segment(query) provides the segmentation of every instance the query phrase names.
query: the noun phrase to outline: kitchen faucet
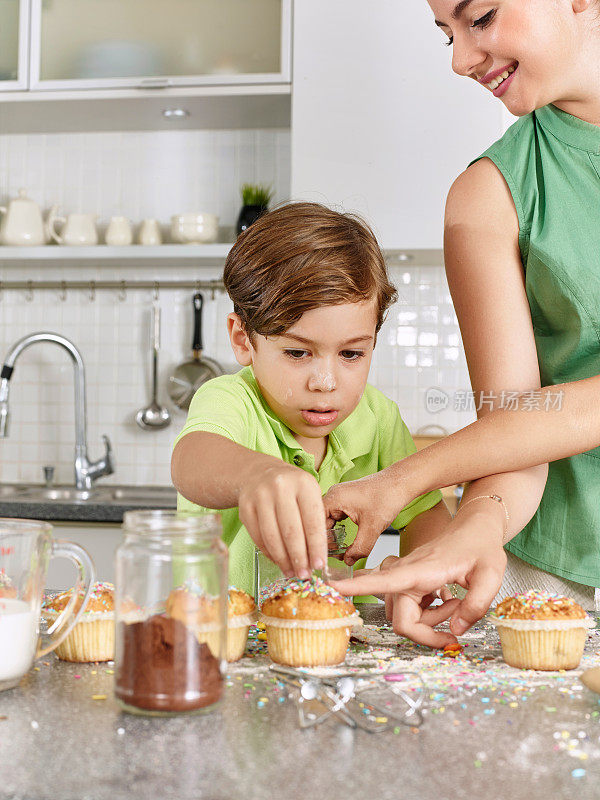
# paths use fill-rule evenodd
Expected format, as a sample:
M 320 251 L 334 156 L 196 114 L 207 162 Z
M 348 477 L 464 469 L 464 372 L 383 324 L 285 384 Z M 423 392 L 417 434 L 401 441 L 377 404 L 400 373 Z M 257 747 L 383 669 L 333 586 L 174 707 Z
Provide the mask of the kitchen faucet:
M 10 380 L 13 374 L 15 362 L 22 351 L 29 346 L 38 342 L 52 342 L 66 349 L 74 363 L 75 415 L 75 482 L 77 490 L 88 490 L 92 488 L 92 482 L 102 476 L 113 473 L 112 449 L 108 436 L 104 435 L 105 451 L 104 457 L 95 462 L 90 462 L 87 455 L 86 412 L 85 373 L 82 356 L 74 344 L 69 340 L 61 335 L 49 332 L 38 332 L 29 335 L 16 342 L 9 350 L 0 374 L 0 438 L 6 438 L 8 434 L 9 406 L 8 405 Z

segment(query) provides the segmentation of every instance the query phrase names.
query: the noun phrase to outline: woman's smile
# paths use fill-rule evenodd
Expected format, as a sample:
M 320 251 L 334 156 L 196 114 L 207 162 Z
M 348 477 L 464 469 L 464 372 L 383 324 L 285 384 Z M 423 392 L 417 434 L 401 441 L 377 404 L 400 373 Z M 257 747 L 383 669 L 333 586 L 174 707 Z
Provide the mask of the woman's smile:
M 484 85 L 494 93 L 518 68 L 518 62 L 513 62 L 513 63 L 501 69 L 490 72 L 480 79 L 480 83 Z

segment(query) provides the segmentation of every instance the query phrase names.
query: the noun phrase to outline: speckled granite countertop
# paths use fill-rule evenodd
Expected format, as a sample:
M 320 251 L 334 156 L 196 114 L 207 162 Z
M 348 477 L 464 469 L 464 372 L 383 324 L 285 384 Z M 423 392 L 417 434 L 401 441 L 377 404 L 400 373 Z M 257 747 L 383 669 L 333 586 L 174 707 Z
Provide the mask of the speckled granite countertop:
M 315 728 L 300 731 L 295 701 L 286 697 L 269 672 L 263 643 L 254 639 L 249 648 L 252 655 L 229 667 L 223 704 L 204 716 L 164 719 L 136 717 L 122 713 L 113 698 L 113 664 L 66 664 L 51 657 L 38 663 L 17 689 L 0 694 L 0 798 L 15 800 L 119 800 L 127 798 L 245 800 L 322 798 L 326 800 L 453 800 L 457 798 L 584 800 L 600 797 L 600 699 L 582 686 L 578 670 L 565 673 L 524 672 L 508 667 L 501 661 L 497 635 L 486 621 L 463 638 L 464 654 L 454 660 L 396 638 L 383 625 L 381 608 L 362 610 L 367 625 L 360 636 L 370 644 L 353 643 L 346 666 L 418 670 L 425 682 L 425 720 L 421 728 L 401 727 L 376 735 L 354 730 L 330 720 Z M 582 668 L 600 664 L 600 631 L 593 630 L 588 642 Z
M 39 503 L 29 503 L 24 501 L 12 502 L 0 501 L 0 517 L 56 521 L 103 523 L 122 523 L 124 512 L 140 507 L 132 505 L 125 507 L 99 503 L 71 504 L 57 502 Z

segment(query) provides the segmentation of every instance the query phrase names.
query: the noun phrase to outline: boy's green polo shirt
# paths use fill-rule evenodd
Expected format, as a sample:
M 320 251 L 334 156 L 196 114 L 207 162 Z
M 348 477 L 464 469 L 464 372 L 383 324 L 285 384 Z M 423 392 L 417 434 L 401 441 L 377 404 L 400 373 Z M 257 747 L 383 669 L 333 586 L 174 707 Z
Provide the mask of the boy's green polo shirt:
M 327 451 L 319 471 L 315 470 L 314 457 L 302 449 L 290 431 L 273 412 L 263 398 L 251 368 L 247 366 L 235 374 L 216 377 L 200 387 L 192 399 L 186 423 L 176 442 L 189 433 L 196 431 L 215 433 L 255 451 L 278 457 L 305 470 L 314 476 L 324 494 L 335 484 L 368 476 L 415 452 L 416 448 L 396 404 L 373 387 L 367 385 L 358 406 L 329 436 Z M 250 593 L 254 591 L 254 544 L 242 523 L 236 507 L 221 511 L 224 541 L 229 549 L 229 583 Z M 413 518 L 437 504 L 442 498 L 440 491 L 433 491 L 416 499 L 403 509 L 393 523 L 394 528 L 405 527 Z M 189 511 L 208 511 L 178 495 L 178 509 Z M 351 521 L 345 521 L 348 543 L 355 539 L 357 527 Z M 359 568 L 366 563 L 362 559 L 355 567 Z

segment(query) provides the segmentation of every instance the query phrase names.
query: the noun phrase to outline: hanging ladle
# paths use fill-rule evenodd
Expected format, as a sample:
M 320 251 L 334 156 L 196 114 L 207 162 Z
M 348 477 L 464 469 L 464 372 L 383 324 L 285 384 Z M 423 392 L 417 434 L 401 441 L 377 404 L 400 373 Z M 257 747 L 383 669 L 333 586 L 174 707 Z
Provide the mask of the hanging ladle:
M 167 427 L 171 422 L 171 416 L 169 411 L 166 407 L 158 405 L 157 398 L 157 381 L 158 359 L 158 352 L 160 348 L 160 308 L 156 300 L 152 307 L 153 354 L 152 399 L 150 405 L 139 410 L 136 415 L 136 422 L 138 426 L 145 430 L 157 430 Z

